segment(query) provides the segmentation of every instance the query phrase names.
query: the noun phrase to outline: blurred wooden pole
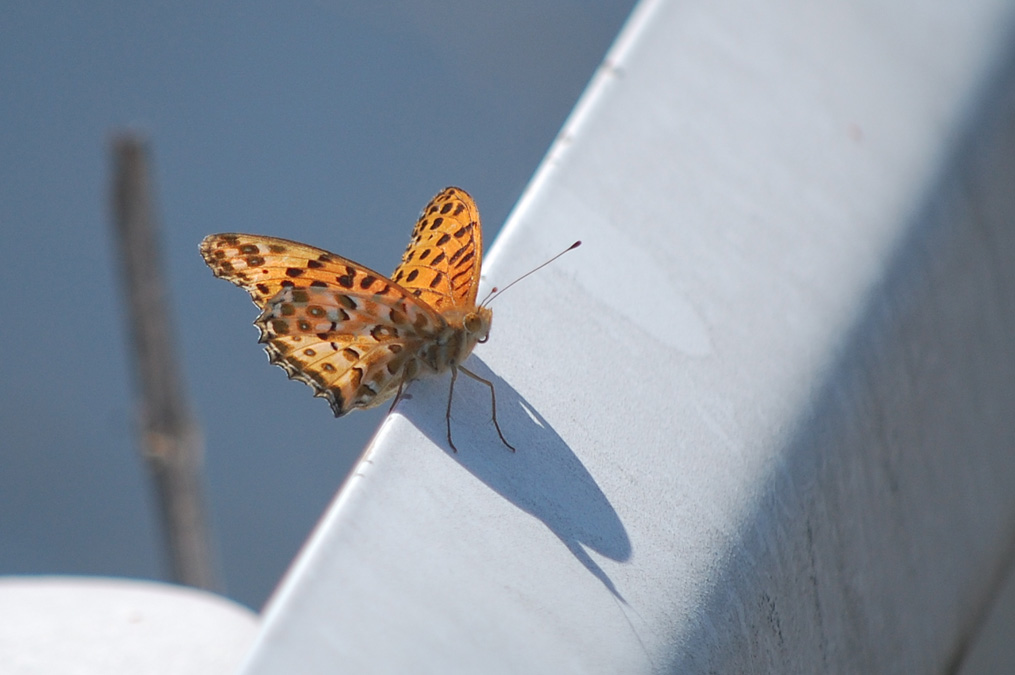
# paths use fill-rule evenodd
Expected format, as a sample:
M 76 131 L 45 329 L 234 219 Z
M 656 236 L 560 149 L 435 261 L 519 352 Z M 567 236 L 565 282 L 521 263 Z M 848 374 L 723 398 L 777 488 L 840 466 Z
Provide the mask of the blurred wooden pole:
M 113 197 L 114 229 L 119 245 L 138 384 L 140 388 L 140 409 L 143 453 L 155 481 L 173 580 L 199 588 L 217 589 L 218 585 L 203 502 L 202 451 L 199 431 L 186 402 L 173 343 L 173 333 L 169 316 L 168 290 L 163 282 L 158 231 L 149 176 L 147 146 L 142 138 L 124 133 L 113 140 Z

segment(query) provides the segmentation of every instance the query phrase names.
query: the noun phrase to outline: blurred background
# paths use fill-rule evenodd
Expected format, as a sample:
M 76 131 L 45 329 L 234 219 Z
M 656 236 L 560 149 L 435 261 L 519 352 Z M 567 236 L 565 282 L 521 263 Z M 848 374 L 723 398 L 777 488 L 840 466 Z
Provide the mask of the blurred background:
M 126 128 L 148 137 L 164 267 L 182 376 L 204 437 L 207 498 L 225 594 L 257 610 L 261 607 L 379 423 L 386 408 L 334 419 L 326 403 L 267 363 L 251 323 L 258 313 L 243 291 L 212 276 L 197 253 L 198 242 L 209 232 L 244 231 L 302 240 L 388 273 L 398 262 L 420 208 L 442 187 L 456 184 L 469 190 L 480 205 L 488 247 L 635 3 L 627 0 L 521 0 L 509 3 L 379 1 L 368 3 L 33 2 L 0 4 L 0 282 L 16 315 L 0 325 L 0 574 L 83 574 L 165 579 L 168 573 L 151 482 L 138 450 L 138 418 L 121 274 L 111 223 L 111 139 Z

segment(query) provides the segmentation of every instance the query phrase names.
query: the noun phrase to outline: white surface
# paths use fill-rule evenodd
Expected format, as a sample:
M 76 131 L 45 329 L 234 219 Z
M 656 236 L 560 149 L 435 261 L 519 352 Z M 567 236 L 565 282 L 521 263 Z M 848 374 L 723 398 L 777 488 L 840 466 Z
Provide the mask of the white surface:
M 259 620 L 252 611 L 211 593 L 162 583 L 103 578 L 67 577 L 0 577 L 0 672 L 9 675 L 98 675 L 222 674 L 234 672 L 253 642 Z
M 504 284 L 580 237 L 584 246 L 496 300 L 492 335 L 469 365 L 496 384 L 502 429 L 520 451 L 507 453 L 491 427 L 486 389 L 461 377 L 452 421 L 459 454 L 450 454 L 443 431 L 447 379 L 420 383 L 383 427 L 269 606 L 264 631 L 244 673 L 479 672 L 932 672 L 954 666 L 1001 575 L 1015 523 L 1013 430 L 1015 301 L 1012 183 L 1015 137 L 996 117 L 1012 112 L 1012 4 L 998 1 L 842 2 L 648 2 L 639 7 L 495 245 L 485 272 L 488 284 Z
M 1015 672 L 1015 570 L 1009 569 L 1002 587 L 996 596 L 984 623 L 969 646 L 969 650 L 955 675 L 992 675 Z

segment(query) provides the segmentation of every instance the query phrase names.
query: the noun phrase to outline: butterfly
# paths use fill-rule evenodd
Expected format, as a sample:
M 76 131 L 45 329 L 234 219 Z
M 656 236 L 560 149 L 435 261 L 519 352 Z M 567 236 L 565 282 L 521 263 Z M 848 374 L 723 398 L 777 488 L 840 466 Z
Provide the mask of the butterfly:
M 392 410 L 410 381 L 451 371 L 451 384 L 446 413 L 448 443 L 457 452 L 451 436 L 451 406 L 454 386 L 459 370 L 490 388 L 493 423 L 502 442 L 514 452 L 497 423 L 494 384 L 461 366 L 477 344 L 488 341 L 493 311 L 476 303 L 482 262 L 482 237 L 479 213 L 473 198 L 461 188 L 449 187 L 438 193 L 426 206 L 417 221 L 402 260 L 390 278 L 346 258 L 312 246 L 275 237 L 235 233 L 211 234 L 200 243 L 200 252 L 214 275 L 245 289 L 261 312 L 255 321 L 270 362 L 283 368 L 290 378 L 304 382 L 329 403 L 337 418 L 355 409 L 372 408 L 393 397 Z

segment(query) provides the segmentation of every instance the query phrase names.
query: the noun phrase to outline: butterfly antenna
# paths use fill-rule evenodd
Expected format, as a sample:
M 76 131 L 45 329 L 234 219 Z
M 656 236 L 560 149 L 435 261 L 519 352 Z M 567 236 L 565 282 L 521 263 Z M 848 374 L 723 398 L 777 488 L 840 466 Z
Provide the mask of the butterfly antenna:
M 570 246 L 543 263 L 513 281 L 503 288 L 499 289 L 495 286 L 480 304 L 482 306 L 486 305 L 502 293 L 511 287 L 527 277 L 553 262 L 560 257 L 581 245 L 581 240 L 575 242 Z

